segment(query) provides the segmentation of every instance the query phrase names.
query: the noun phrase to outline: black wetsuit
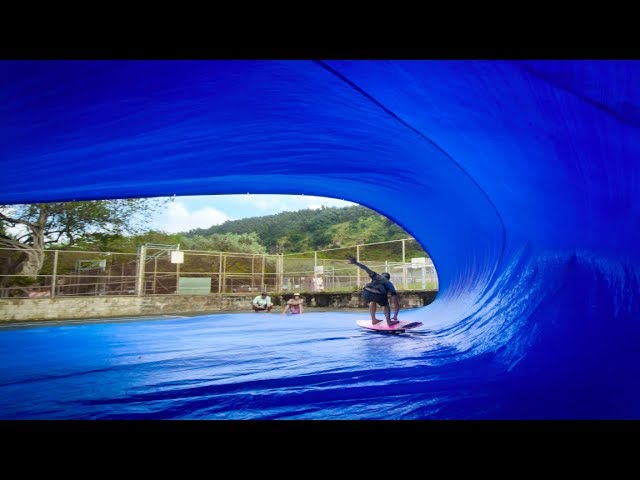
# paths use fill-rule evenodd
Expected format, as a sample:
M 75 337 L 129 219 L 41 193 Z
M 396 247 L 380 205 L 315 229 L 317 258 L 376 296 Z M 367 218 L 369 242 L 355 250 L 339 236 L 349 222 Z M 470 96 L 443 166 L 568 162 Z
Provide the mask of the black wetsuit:
M 385 306 L 388 305 L 388 295 L 398 295 L 392 282 L 384 276 L 372 271 L 369 275 L 372 281 L 368 283 L 363 287 L 362 296 L 368 302 L 375 302 L 381 306 Z

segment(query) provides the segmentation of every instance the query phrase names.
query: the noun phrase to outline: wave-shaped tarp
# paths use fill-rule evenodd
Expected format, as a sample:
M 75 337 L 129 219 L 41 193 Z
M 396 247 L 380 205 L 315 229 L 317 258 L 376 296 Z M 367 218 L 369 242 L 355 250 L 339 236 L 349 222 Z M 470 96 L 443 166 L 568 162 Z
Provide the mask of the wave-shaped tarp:
M 338 348 L 331 355 L 347 358 L 367 371 L 368 393 L 390 407 L 357 417 L 380 418 L 640 418 L 640 303 L 639 299 L 640 231 L 640 62 L 631 61 L 330 61 L 0 61 L 0 129 L 2 180 L 0 204 L 202 194 L 304 194 L 345 199 L 374 209 L 404 227 L 432 255 L 441 287 L 435 303 L 405 315 L 424 320 L 423 342 L 412 346 L 410 368 L 394 363 L 380 371 L 398 344 L 377 350 L 374 358 Z M 306 376 L 322 368 L 314 362 L 308 331 L 299 331 L 288 354 L 311 355 L 309 363 L 283 373 L 277 380 L 283 391 L 294 391 Z M 345 385 L 326 416 L 349 418 L 356 403 L 368 404 L 362 390 L 352 386 L 354 370 L 345 364 L 346 376 L 337 375 L 330 381 Z M 308 407 L 321 419 L 326 399 L 319 386 Z M 246 345 L 258 343 L 260 333 L 246 331 Z M 410 386 L 403 392 L 390 386 L 395 378 Z M 401 398 L 406 407 L 400 415 L 391 408 Z M 4 343 L 5 353 L 26 354 Z M 350 318 L 343 328 L 355 329 Z

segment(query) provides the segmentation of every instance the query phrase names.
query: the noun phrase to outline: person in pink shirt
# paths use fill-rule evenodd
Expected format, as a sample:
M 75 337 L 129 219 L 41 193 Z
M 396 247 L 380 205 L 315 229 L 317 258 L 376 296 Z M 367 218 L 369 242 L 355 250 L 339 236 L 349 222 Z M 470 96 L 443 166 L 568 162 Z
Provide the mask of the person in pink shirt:
M 286 304 L 283 314 L 299 314 L 303 313 L 303 304 L 304 300 L 301 297 L 299 293 L 294 293 L 293 298 L 289 299 Z

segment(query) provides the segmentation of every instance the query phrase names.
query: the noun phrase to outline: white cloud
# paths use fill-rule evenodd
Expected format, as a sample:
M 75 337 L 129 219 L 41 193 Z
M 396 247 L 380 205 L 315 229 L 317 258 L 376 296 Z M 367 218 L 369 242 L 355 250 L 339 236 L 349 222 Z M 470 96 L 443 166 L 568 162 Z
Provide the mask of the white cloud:
M 226 221 L 231 219 L 227 214 L 211 207 L 204 207 L 193 211 L 189 211 L 182 202 L 176 201 L 168 206 L 165 216 L 159 219 L 159 228 L 168 233 L 186 232 L 186 231 L 197 228 L 206 228 L 224 223 Z
M 5 227 L 5 231 L 9 234 L 18 237 L 27 234 L 28 230 L 26 226 L 22 224 L 18 224 L 17 226 L 11 227 L 7 225 Z M 9 217 L 10 217 L 16 214 L 16 208 L 10 205 L 5 205 L 7 206 L 0 207 L 0 212 Z
M 268 195 L 253 195 L 251 196 L 247 196 L 247 203 L 251 205 L 255 208 L 261 210 L 274 210 L 283 211 L 288 209 L 288 205 L 292 202 L 283 201 L 281 197 L 274 196 Z

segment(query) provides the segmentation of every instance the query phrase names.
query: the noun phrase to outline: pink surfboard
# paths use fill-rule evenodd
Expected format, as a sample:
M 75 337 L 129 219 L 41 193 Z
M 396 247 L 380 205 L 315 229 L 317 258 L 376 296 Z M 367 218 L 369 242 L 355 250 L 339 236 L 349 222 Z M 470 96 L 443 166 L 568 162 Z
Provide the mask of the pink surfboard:
M 412 329 L 423 325 L 423 322 L 412 322 L 402 321 L 389 327 L 385 320 L 372 326 L 371 320 L 359 320 L 355 323 L 361 327 L 365 328 L 369 330 L 383 332 L 403 332 L 406 330 Z

